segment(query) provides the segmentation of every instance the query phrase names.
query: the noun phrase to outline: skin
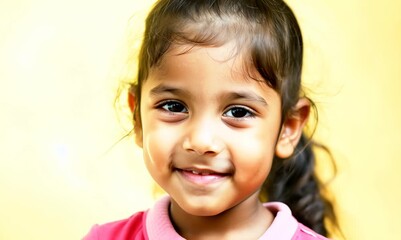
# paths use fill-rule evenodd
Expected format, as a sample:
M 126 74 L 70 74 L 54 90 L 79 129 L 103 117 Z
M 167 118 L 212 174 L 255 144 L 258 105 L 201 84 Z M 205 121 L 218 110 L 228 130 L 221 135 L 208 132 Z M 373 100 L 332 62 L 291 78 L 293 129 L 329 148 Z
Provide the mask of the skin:
M 257 82 L 244 73 L 241 56 L 231 57 L 232 45 L 227 44 L 220 47 L 196 47 L 183 54 L 184 47 L 174 47 L 167 52 L 158 66 L 152 69 L 141 90 L 142 98 L 140 102 L 141 109 L 140 114 L 142 126 L 136 126 L 137 144 L 143 148 L 144 160 L 151 175 L 158 184 L 171 196 L 170 217 L 178 233 L 188 239 L 256 239 L 264 233 L 274 219 L 273 214 L 263 207 L 258 197 L 261 186 L 270 172 L 273 156 L 288 157 L 293 153 L 294 147 L 298 141 L 309 113 L 309 103 L 302 98 L 295 107 L 292 115 L 281 125 L 281 103 L 279 94 L 262 82 Z M 129 95 L 130 107 L 134 110 L 135 96 Z

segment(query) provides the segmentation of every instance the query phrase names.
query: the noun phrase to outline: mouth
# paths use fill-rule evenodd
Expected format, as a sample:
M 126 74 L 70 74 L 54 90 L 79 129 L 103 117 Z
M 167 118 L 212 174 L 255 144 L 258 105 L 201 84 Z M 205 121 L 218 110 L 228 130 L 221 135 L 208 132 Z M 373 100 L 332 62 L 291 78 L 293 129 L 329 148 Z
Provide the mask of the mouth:
M 196 168 L 180 169 L 176 168 L 175 170 L 179 173 L 179 175 L 187 181 L 193 184 L 200 185 L 206 185 L 221 181 L 225 179 L 231 175 L 230 173 L 219 172 L 208 169 L 194 169 Z

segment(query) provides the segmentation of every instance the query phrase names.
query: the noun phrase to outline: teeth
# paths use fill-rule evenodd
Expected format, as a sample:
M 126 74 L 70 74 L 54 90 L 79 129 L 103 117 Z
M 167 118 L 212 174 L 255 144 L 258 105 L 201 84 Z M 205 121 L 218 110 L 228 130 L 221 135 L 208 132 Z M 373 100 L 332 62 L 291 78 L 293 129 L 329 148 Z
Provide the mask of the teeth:
M 194 170 L 190 171 L 194 174 L 199 175 L 209 175 L 209 173 L 206 173 L 198 172 Z

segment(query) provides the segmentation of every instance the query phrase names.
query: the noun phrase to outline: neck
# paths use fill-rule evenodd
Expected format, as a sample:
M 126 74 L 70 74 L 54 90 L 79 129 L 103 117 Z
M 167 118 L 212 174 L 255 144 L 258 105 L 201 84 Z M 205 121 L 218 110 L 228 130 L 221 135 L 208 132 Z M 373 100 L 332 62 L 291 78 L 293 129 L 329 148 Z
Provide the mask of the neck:
M 263 206 L 261 202 L 256 198 L 248 198 L 248 199 L 229 209 L 217 215 L 211 216 L 195 216 L 187 213 L 172 200 L 170 208 L 170 217 L 177 232 L 183 237 L 187 239 L 199 240 L 202 239 L 256 239 L 262 235 L 272 223 L 273 219 L 273 214 Z

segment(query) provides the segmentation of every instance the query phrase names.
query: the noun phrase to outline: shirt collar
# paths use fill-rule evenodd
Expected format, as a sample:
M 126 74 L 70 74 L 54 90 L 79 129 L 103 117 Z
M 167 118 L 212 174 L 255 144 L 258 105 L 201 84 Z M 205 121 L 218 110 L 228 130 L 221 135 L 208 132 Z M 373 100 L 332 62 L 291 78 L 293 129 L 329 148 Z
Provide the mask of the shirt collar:
M 170 220 L 169 214 L 170 196 L 164 196 L 156 202 L 153 208 L 149 209 L 146 220 L 146 230 L 150 240 L 158 239 L 184 240 L 175 230 Z M 277 202 L 270 202 L 263 205 L 272 212 L 275 217 L 271 225 L 259 239 L 260 240 L 272 239 L 279 240 L 288 240 L 292 238 L 297 230 L 298 224 L 297 220 L 292 215 L 291 211 L 288 206 L 283 203 Z

